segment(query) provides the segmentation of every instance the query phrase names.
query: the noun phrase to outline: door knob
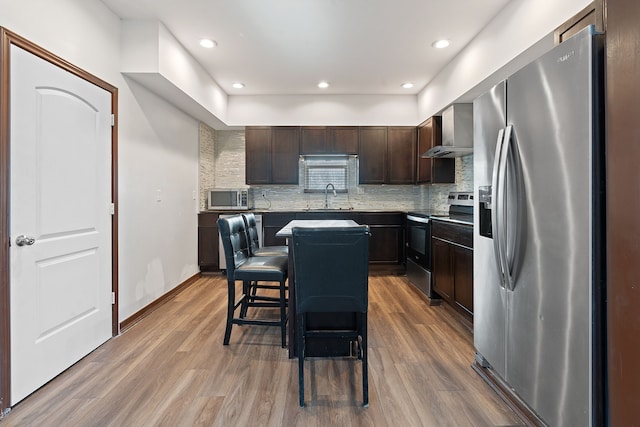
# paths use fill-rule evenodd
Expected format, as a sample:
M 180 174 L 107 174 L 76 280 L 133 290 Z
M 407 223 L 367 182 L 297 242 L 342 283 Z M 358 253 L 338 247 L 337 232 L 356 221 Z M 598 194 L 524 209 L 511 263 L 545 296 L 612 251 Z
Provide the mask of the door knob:
M 16 239 L 16 243 L 18 246 L 33 245 L 35 242 L 35 238 L 29 236 L 23 235 L 19 235 Z

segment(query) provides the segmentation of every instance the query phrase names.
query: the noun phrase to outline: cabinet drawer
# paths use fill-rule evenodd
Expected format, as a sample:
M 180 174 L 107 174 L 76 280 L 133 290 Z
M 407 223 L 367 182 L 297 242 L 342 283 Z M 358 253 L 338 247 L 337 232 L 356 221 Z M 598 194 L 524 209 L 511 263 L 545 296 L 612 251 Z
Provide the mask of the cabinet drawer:
M 465 225 L 446 222 L 442 221 L 434 220 L 432 222 L 432 237 L 452 242 L 469 248 L 473 248 L 473 227 Z
M 278 227 L 282 228 L 292 220 L 295 218 L 295 213 L 291 212 L 283 213 L 273 213 L 262 213 L 263 223 L 263 227 Z
M 360 214 L 350 211 L 344 210 L 346 211 L 318 212 L 300 212 L 295 215 L 295 220 L 352 220 L 359 224 L 360 220 Z
M 198 216 L 198 225 L 201 226 L 212 226 L 217 227 L 217 221 L 219 214 L 217 213 L 199 213 Z
M 402 226 L 402 213 L 361 213 L 361 219 L 362 223 L 372 226 L 379 225 L 389 225 Z

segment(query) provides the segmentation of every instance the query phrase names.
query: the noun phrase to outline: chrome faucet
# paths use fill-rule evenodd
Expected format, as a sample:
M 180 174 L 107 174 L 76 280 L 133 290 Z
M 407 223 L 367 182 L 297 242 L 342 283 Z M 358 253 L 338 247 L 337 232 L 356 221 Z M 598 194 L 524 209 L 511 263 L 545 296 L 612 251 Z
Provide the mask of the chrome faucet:
M 325 201 L 324 208 L 327 209 L 329 208 L 328 203 L 328 191 L 330 185 L 332 188 L 333 194 L 335 198 L 337 195 L 335 188 L 335 186 L 331 183 L 330 183 L 326 185 L 325 190 Z

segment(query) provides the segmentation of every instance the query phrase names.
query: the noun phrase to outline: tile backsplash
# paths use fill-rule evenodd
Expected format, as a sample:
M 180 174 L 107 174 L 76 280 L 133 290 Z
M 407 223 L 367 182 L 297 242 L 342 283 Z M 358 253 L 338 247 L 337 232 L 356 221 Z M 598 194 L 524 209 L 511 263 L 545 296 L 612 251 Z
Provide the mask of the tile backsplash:
M 335 197 L 330 193 L 328 198 L 329 206 L 335 208 L 362 210 L 415 210 L 424 209 L 447 210 L 447 196 L 450 191 L 471 191 L 473 187 L 473 155 L 456 159 L 456 184 L 416 185 L 357 185 L 357 167 L 349 167 L 349 192 L 339 193 Z M 244 131 L 218 131 L 200 123 L 200 210 L 206 210 L 206 190 L 215 187 L 245 187 L 245 146 Z M 283 210 L 297 210 L 309 208 L 320 208 L 324 206 L 325 197 L 324 193 L 304 193 L 302 185 L 290 185 L 284 186 L 267 185 L 263 186 L 251 186 L 256 209 Z
M 454 184 L 434 184 L 430 186 L 430 197 L 429 199 L 430 209 L 438 211 L 444 211 L 448 209 L 447 199 L 449 192 L 473 191 L 473 155 L 455 158 L 456 162 L 455 168 L 456 174 Z

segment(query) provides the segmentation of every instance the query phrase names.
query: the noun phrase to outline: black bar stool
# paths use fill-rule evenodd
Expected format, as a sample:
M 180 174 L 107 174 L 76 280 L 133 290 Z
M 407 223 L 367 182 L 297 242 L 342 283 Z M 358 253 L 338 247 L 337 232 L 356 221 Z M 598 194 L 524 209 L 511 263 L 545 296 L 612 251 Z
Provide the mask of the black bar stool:
M 348 340 L 357 344 L 357 357 L 362 360 L 363 406 L 368 406 L 367 321 L 368 297 L 369 227 L 365 226 L 337 228 L 307 228 L 293 227 L 292 232 L 292 246 L 295 274 L 295 297 L 297 338 L 296 346 L 299 368 L 299 406 L 304 407 L 304 369 L 305 341 L 308 336 L 329 337 Z M 352 329 L 342 330 L 308 330 L 306 324 L 306 313 L 338 313 L 349 312 L 355 313 L 355 321 Z
M 288 246 L 260 246 L 259 241 L 257 225 L 254 213 L 246 213 L 242 215 L 244 219 L 249 239 L 250 255 L 253 256 L 288 256 Z
M 245 223 L 249 245 L 249 250 L 250 256 L 261 257 L 283 256 L 288 257 L 288 246 L 260 246 L 259 241 L 257 225 L 254 213 L 246 213 L 242 215 Z M 256 295 L 258 289 L 274 289 L 278 286 L 255 282 L 251 282 L 247 294 L 252 297 Z
M 228 296 L 227 319 L 223 344 L 228 346 L 233 324 L 242 325 L 248 324 L 253 325 L 279 326 L 281 329 L 282 347 L 286 347 L 286 338 L 287 306 L 285 282 L 288 276 L 288 260 L 287 256 L 251 257 L 245 223 L 241 214 L 233 217 L 219 218 L 218 225 L 224 249 L 227 268 Z M 280 320 L 245 319 L 248 307 L 277 307 L 280 311 Z M 250 295 L 251 282 L 278 282 L 279 297 Z M 235 286 L 236 281 L 243 281 L 243 293 L 236 302 Z M 240 307 L 239 317 L 235 317 L 235 311 Z

